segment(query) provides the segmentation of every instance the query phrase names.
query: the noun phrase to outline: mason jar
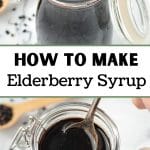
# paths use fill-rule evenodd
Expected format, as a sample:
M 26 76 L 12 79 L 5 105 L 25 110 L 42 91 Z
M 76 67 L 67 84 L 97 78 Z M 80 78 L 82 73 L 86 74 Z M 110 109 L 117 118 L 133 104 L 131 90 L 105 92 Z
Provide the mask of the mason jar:
M 112 33 L 112 27 L 109 10 L 108 0 L 90 0 L 88 1 L 84 0 L 42 0 L 39 2 L 39 6 L 37 12 L 37 28 L 38 42 L 42 44 L 57 43 L 63 44 L 68 43 L 76 44 L 97 43 L 108 43 L 111 41 Z
M 85 103 L 81 102 L 66 102 L 49 107 L 44 113 L 39 116 L 33 117 L 32 115 L 30 118 L 27 125 L 23 127 L 20 128 L 17 133 L 13 140 L 13 141 L 10 147 L 11 150 L 39 150 L 39 144 L 45 133 L 54 126 L 61 121 L 71 119 L 84 119 L 90 107 L 90 104 Z M 108 148 L 105 150 L 119 150 L 120 140 L 118 130 L 115 124 L 111 119 L 105 112 L 98 108 L 97 109 L 95 114 L 94 121 L 95 125 L 99 127 L 105 135 L 107 138 L 103 140 L 107 140 Z
M 112 38 L 117 39 L 133 44 L 150 44 L 150 10 L 149 12 L 150 2 L 147 0 L 40 0 L 37 11 L 36 22 L 37 38 L 39 44 L 57 44 L 55 43 L 62 44 L 112 44 Z

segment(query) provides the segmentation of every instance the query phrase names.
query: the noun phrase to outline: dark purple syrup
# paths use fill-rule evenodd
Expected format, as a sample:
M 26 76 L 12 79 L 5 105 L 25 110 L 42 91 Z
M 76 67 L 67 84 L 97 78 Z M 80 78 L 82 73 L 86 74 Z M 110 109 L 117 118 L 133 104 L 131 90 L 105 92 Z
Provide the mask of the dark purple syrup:
M 108 4 L 108 0 L 101 0 L 94 5 L 90 7 L 83 8 L 77 9 L 71 9 L 59 7 L 48 2 L 48 0 L 40 0 L 39 5 L 37 12 L 37 16 L 36 23 L 37 31 L 38 43 L 43 44 L 57 44 L 55 43 L 64 44 L 109 44 L 111 43 L 112 33 L 112 26 L 110 16 L 109 8 Z M 61 1 L 69 3 L 69 2 L 74 1 L 74 3 L 83 2 L 85 0 L 59 0 Z
M 66 124 L 71 123 L 82 121 L 79 119 L 70 119 L 68 120 L 64 120 L 57 123 L 49 129 L 46 132 L 41 138 L 40 142 L 39 143 L 39 150 L 92 150 L 92 145 L 90 140 L 88 136 L 83 129 L 76 128 L 70 129 L 66 132 L 64 134 L 63 128 Z M 98 150 L 110 150 L 109 141 L 107 137 L 101 129 L 97 126 L 95 126 L 98 134 L 99 142 Z

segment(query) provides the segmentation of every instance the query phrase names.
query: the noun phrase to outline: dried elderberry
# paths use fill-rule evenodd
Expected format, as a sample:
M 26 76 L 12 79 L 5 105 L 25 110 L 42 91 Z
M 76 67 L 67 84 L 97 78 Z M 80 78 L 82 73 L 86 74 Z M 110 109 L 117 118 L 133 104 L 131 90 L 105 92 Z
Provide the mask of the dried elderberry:
M 3 0 L 0 0 L 0 7 L 4 6 L 3 5 Z
M 0 107 L 0 125 L 4 125 L 9 122 L 12 118 L 13 114 L 12 108 L 9 107 L 1 104 Z

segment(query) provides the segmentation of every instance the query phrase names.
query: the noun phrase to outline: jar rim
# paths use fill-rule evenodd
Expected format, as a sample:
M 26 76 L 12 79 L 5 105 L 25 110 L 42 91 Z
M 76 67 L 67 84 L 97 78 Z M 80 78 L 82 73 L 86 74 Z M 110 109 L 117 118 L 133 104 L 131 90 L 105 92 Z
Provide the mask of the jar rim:
M 59 0 L 49 0 L 47 1 L 54 5 L 58 6 L 62 8 L 73 9 L 78 9 L 87 8 L 93 6 L 102 0 L 86 0 L 82 2 L 63 2 Z
M 122 35 L 130 42 L 133 44 L 144 44 L 150 42 L 149 40 L 150 38 L 150 12 L 148 8 L 149 4 L 146 0 L 134 0 L 136 1 L 130 0 L 111 0 L 110 3 L 110 10 L 112 13 L 111 12 L 112 21 L 117 30 L 121 31 Z M 136 12 L 138 13 L 133 12 L 133 7 L 131 6 L 136 4 L 137 5 L 137 9 Z M 140 27 L 140 21 L 138 20 L 141 20 L 142 27 L 143 25 L 143 30 Z M 135 20 L 135 16 L 137 16 L 140 18 L 136 19 Z M 140 31 L 142 30 L 142 32 Z M 138 14 L 140 15 L 137 15 Z

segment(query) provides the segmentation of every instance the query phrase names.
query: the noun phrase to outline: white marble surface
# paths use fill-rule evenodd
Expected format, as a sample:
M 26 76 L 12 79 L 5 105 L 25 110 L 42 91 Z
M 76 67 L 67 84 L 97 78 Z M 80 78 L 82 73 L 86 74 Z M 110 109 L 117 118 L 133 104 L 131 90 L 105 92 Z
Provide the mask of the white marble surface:
M 138 150 L 140 149 L 138 148 L 147 144 L 150 148 L 150 112 L 149 112 L 146 110 L 142 111 L 137 109 L 131 102 L 131 99 L 118 98 L 112 99 L 105 99 L 107 98 L 103 99 L 100 106 L 113 120 L 116 124 L 119 130 L 120 135 L 121 139 L 121 146 L 120 150 Z M 0 131 L 0 150 L 9 150 L 9 146 L 12 139 L 19 126 L 26 120 L 27 120 L 27 117 L 25 115 L 15 126 L 9 129 L 2 131 Z
M 19 0 L 11 0 L 8 6 L 4 12 L 0 13 L 0 44 L 34 44 L 36 43 L 36 39 L 35 22 L 35 16 L 33 16 L 33 14 L 35 15 L 38 2 L 38 0 L 24 0 L 20 2 L 17 1 Z M 19 19 L 20 16 L 24 16 L 27 18 L 23 19 Z M 6 35 L 6 31 L 8 31 L 11 33 L 7 34 Z M 11 34 L 15 35 L 12 38 Z M 28 32 L 24 32 L 25 29 Z M 13 11 L 14 7 L 16 10 Z M 14 24 L 18 23 L 17 24 L 17 25 Z

